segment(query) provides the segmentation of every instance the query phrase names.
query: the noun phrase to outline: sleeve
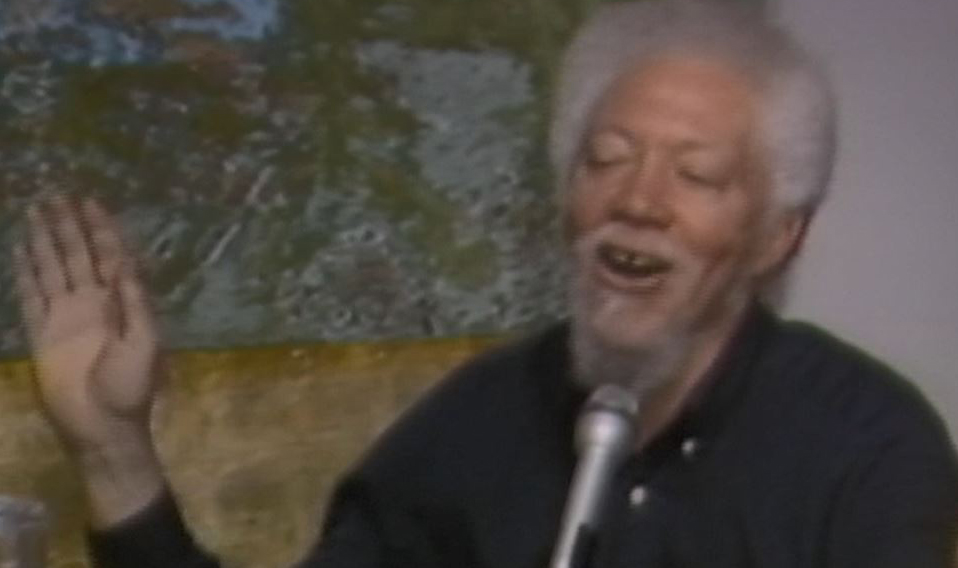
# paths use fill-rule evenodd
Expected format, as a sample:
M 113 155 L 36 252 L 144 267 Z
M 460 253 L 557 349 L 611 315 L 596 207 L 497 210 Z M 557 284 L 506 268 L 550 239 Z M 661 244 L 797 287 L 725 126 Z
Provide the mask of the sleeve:
M 192 538 L 185 526 L 173 497 L 169 491 L 164 491 L 150 506 L 112 529 L 90 533 L 88 541 L 93 563 L 97 568 L 216 568 L 220 565 L 214 558 L 200 548 Z
M 435 547 L 422 530 L 420 521 L 395 507 L 389 507 L 361 482 L 347 479 L 336 492 L 321 538 L 295 568 L 430 568 L 440 565 Z M 187 529 L 172 495 L 168 490 L 145 510 L 117 526 L 106 531 L 93 532 L 88 536 L 93 565 L 99 568 L 220 568 L 220 562 L 196 543 Z
M 834 503 L 829 550 L 828 568 L 958 568 L 958 459 L 947 432 L 938 420 L 923 420 L 891 439 L 887 439 L 877 450 L 859 460 Z
M 360 477 L 349 476 L 341 483 L 334 494 L 321 538 L 305 559 L 297 564 L 295 568 L 435 568 L 446 565 L 440 560 L 441 549 L 425 529 L 426 524 L 421 516 L 410 513 L 384 497 Z

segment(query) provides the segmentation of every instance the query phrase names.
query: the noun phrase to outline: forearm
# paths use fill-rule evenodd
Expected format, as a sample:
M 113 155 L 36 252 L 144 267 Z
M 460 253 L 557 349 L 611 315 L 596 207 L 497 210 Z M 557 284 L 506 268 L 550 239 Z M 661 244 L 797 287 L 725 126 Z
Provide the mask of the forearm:
M 86 493 L 91 523 L 90 550 L 94 566 L 104 568 L 218 568 L 218 561 L 197 545 L 184 524 L 173 496 L 170 492 L 149 431 L 139 432 L 124 428 L 109 446 L 75 456 Z
M 148 434 L 137 433 L 116 441 L 109 446 L 86 451 L 75 457 L 87 499 L 91 525 L 94 530 L 108 529 L 146 509 L 165 490 L 166 481 L 151 438 Z

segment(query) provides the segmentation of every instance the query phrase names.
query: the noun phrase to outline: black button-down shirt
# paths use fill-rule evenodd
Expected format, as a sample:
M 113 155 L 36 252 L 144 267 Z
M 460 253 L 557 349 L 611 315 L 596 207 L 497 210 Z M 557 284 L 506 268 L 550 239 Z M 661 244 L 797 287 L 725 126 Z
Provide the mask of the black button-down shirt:
M 753 310 L 674 424 L 618 472 L 593 556 L 595 568 L 954 568 L 958 533 L 958 460 L 944 425 L 914 387 L 875 360 L 810 325 L 783 323 L 760 307 Z M 573 388 L 568 375 L 567 328 L 560 326 L 540 335 L 484 355 L 453 374 L 389 430 L 339 486 L 321 539 L 301 564 L 305 568 L 544 568 L 548 562 L 575 462 L 571 432 L 584 395 Z M 93 552 L 100 566 L 111 568 L 214 567 L 215 561 L 195 547 L 181 523 L 173 501 L 167 495 L 148 510 L 111 532 L 92 536 Z

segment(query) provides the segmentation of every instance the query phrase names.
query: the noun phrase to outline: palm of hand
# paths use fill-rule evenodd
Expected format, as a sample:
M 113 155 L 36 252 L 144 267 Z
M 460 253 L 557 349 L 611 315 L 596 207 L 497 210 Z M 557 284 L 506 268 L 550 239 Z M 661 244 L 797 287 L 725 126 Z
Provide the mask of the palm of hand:
M 30 229 L 28 243 L 16 250 L 17 280 L 24 319 L 32 347 L 40 399 L 51 420 L 68 444 L 81 452 L 111 446 L 128 433 L 142 433 L 148 428 L 149 412 L 157 385 L 158 339 L 150 307 L 113 221 L 96 203 L 87 201 L 80 210 L 64 198 L 47 204 L 46 214 L 36 210 L 30 213 Z
M 128 420 L 143 415 L 151 397 L 152 380 L 144 382 L 137 378 L 151 376 L 157 355 L 156 337 L 141 338 L 137 341 L 119 334 L 115 294 L 100 286 L 77 290 L 52 300 L 45 320 L 35 338 L 36 365 L 42 397 L 57 422 L 84 424 L 93 429 L 110 426 L 97 419 Z

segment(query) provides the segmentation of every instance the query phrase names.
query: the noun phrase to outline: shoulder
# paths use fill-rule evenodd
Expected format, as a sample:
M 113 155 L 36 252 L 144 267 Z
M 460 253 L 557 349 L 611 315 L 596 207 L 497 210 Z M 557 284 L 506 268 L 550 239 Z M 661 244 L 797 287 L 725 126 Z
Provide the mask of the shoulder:
M 936 452 L 953 460 L 954 448 L 945 424 L 926 397 L 910 380 L 871 354 L 832 333 L 812 324 L 778 320 L 773 327 L 764 352 L 757 365 L 760 387 L 774 406 L 784 410 L 783 416 L 791 417 L 794 427 L 829 441 L 833 447 L 842 446 L 844 450 L 878 449 L 899 446 Z
M 393 429 L 399 432 L 424 428 L 432 429 L 437 424 L 448 424 L 454 426 L 453 433 L 461 436 L 461 430 L 471 428 L 467 417 L 484 423 L 490 419 L 504 420 L 513 412 L 528 412 L 528 404 L 561 388 L 565 377 L 557 376 L 564 372 L 566 353 L 566 327 L 560 324 L 543 331 L 508 341 L 474 357 L 457 367 L 431 389 L 398 420 Z
M 461 479 L 480 463 L 508 459 L 510 451 L 519 451 L 535 437 L 549 430 L 569 395 L 568 382 L 564 376 L 566 349 L 566 327 L 558 324 L 542 332 L 505 343 L 473 358 L 452 371 L 392 424 L 369 450 L 354 472 L 370 482 L 392 486 L 402 476 L 401 486 L 415 492 L 441 487 L 447 479 Z

